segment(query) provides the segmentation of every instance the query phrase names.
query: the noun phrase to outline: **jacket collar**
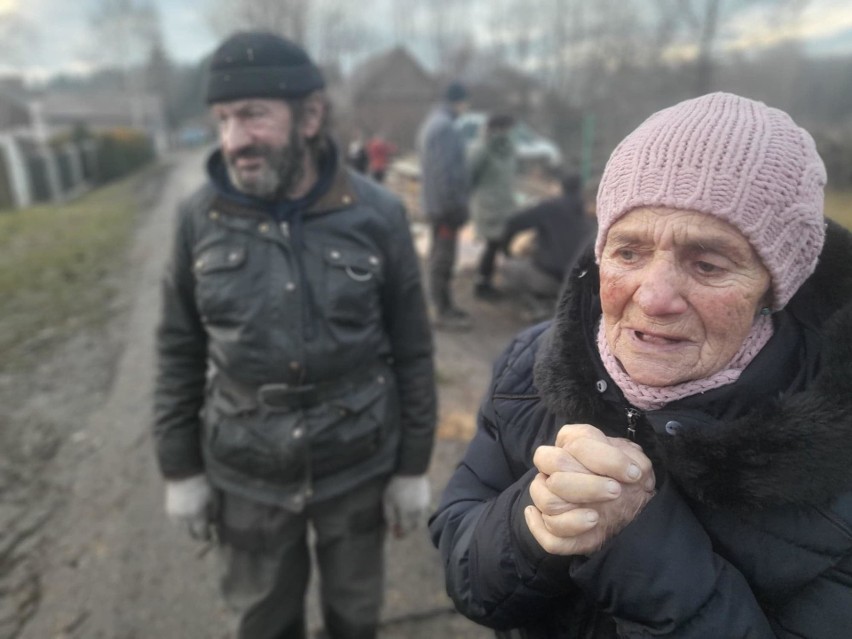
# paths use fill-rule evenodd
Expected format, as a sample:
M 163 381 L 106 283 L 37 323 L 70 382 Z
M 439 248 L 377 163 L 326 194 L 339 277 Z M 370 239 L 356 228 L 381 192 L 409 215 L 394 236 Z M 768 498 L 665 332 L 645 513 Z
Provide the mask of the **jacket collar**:
M 241 193 L 232 186 L 228 177 L 221 149 L 217 149 L 209 156 L 206 166 L 209 180 L 216 190 L 216 196 L 212 205 L 218 210 L 234 215 L 242 216 L 257 217 L 274 207 L 273 203 Z M 340 160 L 336 146 L 331 142 L 329 152 L 333 167 L 328 188 L 309 204 L 302 214 L 309 215 L 326 213 L 356 205 L 358 198 L 350 177 L 345 167 L 345 163 Z
M 678 416 L 688 427 L 669 433 L 661 428 L 660 432 L 648 433 L 643 445 L 655 461 L 661 463 L 685 493 L 702 503 L 752 509 L 776 505 L 798 505 L 824 503 L 852 488 L 852 339 L 852 260 L 852 235 L 834 223 L 828 223 L 826 242 L 816 270 L 786 308 L 784 321 L 799 327 L 797 334 L 808 347 L 808 364 L 814 368 L 813 375 L 792 371 L 795 382 L 782 393 L 769 393 L 742 404 L 736 415 L 718 415 L 702 410 L 712 398 L 701 395 L 647 414 L 650 423 L 660 424 Z M 619 403 L 626 404 L 618 391 L 595 392 L 596 382 L 606 378 L 592 337 L 600 314 L 598 273 L 591 250 L 579 261 L 562 293 L 555 318 L 536 362 L 535 382 L 547 407 L 561 418 L 594 422 Z M 745 393 L 744 382 L 738 382 L 719 393 Z M 751 370 L 750 380 L 761 378 Z

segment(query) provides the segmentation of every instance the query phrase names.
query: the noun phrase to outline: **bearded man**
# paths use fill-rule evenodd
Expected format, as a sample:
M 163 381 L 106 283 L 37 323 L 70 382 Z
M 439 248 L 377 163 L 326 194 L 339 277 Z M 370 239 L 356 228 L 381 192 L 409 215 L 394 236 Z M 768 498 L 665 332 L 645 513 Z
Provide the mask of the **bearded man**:
M 321 72 L 300 46 L 270 33 L 244 32 L 226 39 L 212 55 L 206 98 L 218 127 L 219 147 L 207 161 L 208 182 L 181 206 L 171 260 L 163 280 L 163 315 L 158 331 L 158 365 L 154 429 L 158 462 L 166 483 L 166 512 L 199 539 L 216 538 L 222 565 L 222 593 L 233 615 L 235 636 L 241 639 L 305 637 L 304 601 L 310 573 L 309 524 L 321 577 L 322 611 L 327 634 L 334 639 L 375 638 L 382 598 L 384 537 L 387 524 L 400 536 L 422 522 L 429 500 L 428 465 L 434 438 L 435 394 L 431 337 L 416 255 L 404 208 L 395 196 L 345 167 L 328 132 L 329 110 Z

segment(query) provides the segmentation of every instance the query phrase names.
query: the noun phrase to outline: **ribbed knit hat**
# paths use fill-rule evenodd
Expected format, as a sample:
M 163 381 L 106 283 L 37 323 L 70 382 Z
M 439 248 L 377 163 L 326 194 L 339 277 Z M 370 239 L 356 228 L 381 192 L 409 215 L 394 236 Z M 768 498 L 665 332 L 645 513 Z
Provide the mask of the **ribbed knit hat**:
M 748 240 L 771 275 L 773 295 L 772 309 L 781 310 L 814 269 L 824 241 L 825 227 L 823 212 L 826 172 L 812 137 L 784 112 L 755 101 L 728 93 L 714 93 L 682 102 L 652 115 L 615 148 L 605 167 L 597 195 L 598 232 L 595 250 L 599 262 L 609 227 L 627 212 L 640 207 L 664 207 L 708 213 L 736 227 Z
M 210 64 L 206 103 L 211 103 L 250 98 L 297 98 L 324 87 L 325 83 L 321 71 L 299 45 L 275 34 L 263 32 L 238 32 L 227 39 L 214 51 Z

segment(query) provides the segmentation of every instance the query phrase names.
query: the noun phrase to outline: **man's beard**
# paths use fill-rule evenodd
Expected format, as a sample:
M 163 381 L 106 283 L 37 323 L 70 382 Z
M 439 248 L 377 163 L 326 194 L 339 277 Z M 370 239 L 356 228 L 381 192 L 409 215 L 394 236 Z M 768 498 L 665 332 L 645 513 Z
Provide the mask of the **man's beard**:
M 304 172 L 304 159 L 307 151 L 306 146 L 298 134 L 293 130 L 288 145 L 276 148 L 265 144 L 258 144 L 247 147 L 225 158 L 228 173 L 231 183 L 237 190 L 252 196 L 265 199 L 273 199 L 279 196 L 286 196 L 302 179 Z M 236 160 L 241 157 L 250 158 L 263 158 L 264 162 L 258 170 L 245 173 L 236 167 Z

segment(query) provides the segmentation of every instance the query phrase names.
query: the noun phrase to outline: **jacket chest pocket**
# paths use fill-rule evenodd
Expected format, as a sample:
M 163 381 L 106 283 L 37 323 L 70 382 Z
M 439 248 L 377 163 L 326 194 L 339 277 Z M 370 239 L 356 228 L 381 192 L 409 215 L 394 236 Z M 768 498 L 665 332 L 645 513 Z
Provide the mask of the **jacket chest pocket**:
M 379 255 L 363 249 L 340 247 L 324 247 L 323 260 L 325 268 L 326 303 L 325 307 L 327 316 L 330 321 L 338 324 L 358 326 L 368 325 L 380 321 L 381 315 L 380 292 L 383 279 L 383 261 Z
M 251 297 L 251 282 L 247 272 L 247 248 L 241 245 L 221 243 L 205 248 L 196 255 L 193 267 L 196 280 L 196 303 L 205 322 L 236 320 L 244 315 Z

